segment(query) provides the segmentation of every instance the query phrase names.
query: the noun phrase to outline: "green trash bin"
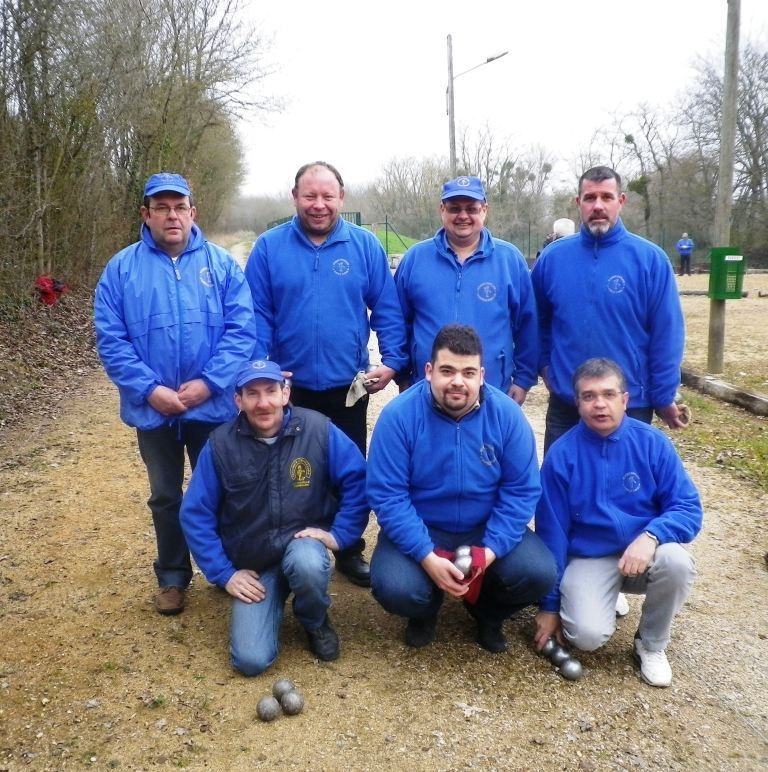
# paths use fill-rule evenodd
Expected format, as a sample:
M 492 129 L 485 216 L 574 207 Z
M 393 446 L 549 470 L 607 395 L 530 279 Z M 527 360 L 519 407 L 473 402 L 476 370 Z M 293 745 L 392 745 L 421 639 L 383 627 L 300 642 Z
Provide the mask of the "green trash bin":
M 720 247 L 711 249 L 710 256 L 711 263 L 708 294 L 710 298 L 718 300 L 737 299 L 742 297 L 743 280 L 745 268 L 745 260 L 741 249 L 737 247 Z

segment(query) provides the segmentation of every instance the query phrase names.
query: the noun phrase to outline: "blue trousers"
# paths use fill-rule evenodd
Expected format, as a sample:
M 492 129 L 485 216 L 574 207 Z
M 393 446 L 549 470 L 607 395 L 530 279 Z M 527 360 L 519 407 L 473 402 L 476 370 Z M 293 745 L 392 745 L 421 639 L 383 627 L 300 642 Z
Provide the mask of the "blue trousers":
M 498 625 L 520 610 L 536 602 L 550 590 L 556 578 L 556 565 L 551 552 L 530 529 L 526 529 L 520 543 L 508 554 L 494 561 L 485 574 L 478 602 L 474 605 L 466 604 L 468 610 L 476 620 Z M 444 593 L 434 583 L 419 563 L 404 554 L 381 530 L 371 559 L 371 583 L 373 595 L 387 612 L 408 618 L 430 619 L 436 617 L 443 600 Z M 429 529 L 434 545 L 451 551 L 461 544 L 480 545 L 483 531 L 461 534 L 455 534 Z
M 279 633 L 283 619 L 285 603 L 290 593 L 294 594 L 293 611 L 300 624 L 307 630 L 315 630 L 324 623 L 330 603 L 328 585 L 330 577 L 330 562 L 328 550 L 320 541 L 312 538 L 293 539 L 285 550 L 280 564 L 262 572 L 259 579 L 266 589 L 266 597 L 259 603 L 246 603 L 237 599 L 232 602 L 230 633 L 230 654 L 233 667 L 247 676 L 258 675 L 272 665 L 279 653 Z
M 157 558 L 153 564 L 159 587 L 175 586 L 185 589 L 193 577 L 189 550 L 179 520 L 179 512 L 182 499 L 185 464 L 185 450 L 193 470 L 210 432 L 220 424 L 215 423 L 191 422 L 178 422 L 151 430 L 137 430 L 138 447 L 147 470 L 150 487 L 150 497 L 147 503 L 151 510 L 157 545 Z

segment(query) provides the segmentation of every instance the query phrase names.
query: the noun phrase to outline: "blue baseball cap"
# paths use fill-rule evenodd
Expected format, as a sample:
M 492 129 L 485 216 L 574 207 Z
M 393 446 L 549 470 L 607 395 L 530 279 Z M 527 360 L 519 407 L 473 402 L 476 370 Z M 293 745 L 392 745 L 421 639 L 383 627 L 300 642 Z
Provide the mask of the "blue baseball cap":
M 240 371 L 236 380 L 235 386 L 238 390 L 252 381 L 261 379 L 270 380 L 278 382 L 284 382 L 285 380 L 280 367 L 277 363 L 272 361 L 259 359 L 247 363 Z
M 144 193 L 144 197 L 150 197 L 162 192 L 172 192 L 187 196 L 191 196 L 191 191 L 187 180 L 179 174 L 162 172 L 152 175 L 148 180 L 145 186 Z
M 486 195 L 482 181 L 478 177 L 470 176 L 461 176 L 447 182 L 443 186 L 441 200 L 443 201 L 453 198 L 461 197 L 474 199 L 480 201 L 486 201 Z

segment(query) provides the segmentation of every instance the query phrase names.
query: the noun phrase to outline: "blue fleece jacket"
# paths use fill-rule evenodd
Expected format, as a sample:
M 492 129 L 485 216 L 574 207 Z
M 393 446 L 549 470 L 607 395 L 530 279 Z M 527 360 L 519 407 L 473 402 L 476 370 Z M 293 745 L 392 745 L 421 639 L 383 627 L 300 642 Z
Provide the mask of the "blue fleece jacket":
M 372 233 L 341 218 L 324 243 L 318 246 L 309 240 L 301 228 L 298 217 L 269 230 L 259 236 L 246 265 L 245 273 L 253 295 L 258 341 L 257 355 L 270 358 L 292 373 L 296 386 L 318 391 L 349 385 L 357 373 L 369 365 L 368 347 L 371 328 L 376 331 L 382 363 L 398 371 L 406 365 L 405 329 L 392 275 L 383 248 Z
M 206 241 L 198 226 L 193 225 L 187 246 L 176 262 L 156 246 L 148 228 L 144 224 L 141 231 L 141 240 L 117 253 L 108 263 L 96 287 L 94 310 L 97 349 L 108 375 L 119 389 L 121 418 L 127 425 L 147 430 L 178 421 L 224 422 L 236 413 L 233 398 L 235 378 L 243 363 L 252 357 L 256 333 L 251 296 L 240 267 L 224 249 Z M 201 377 L 213 393 L 208 400 L 176 417 L 166 417 L 150 406 L 146 399 L 159 384 L 177 390 L 184 382 Z
M 225 586 L 237 569 L 251 566 L 236 566 L 232 561 L 220 532 L 218 516 L 222 506 L 223 487 L 217 473 L 210 443 L 206 443 L 201 452 L 181 506 L 180 521 L 192 555 L 208 581 L 221 587 Z M 349 546 L 358 540 L 367 524 L 369 512 L 365 495 L 365 461 L 357 446 L 340 430 L 328 421 L 328 466 L 329 480 L 319 482 L 332 487 L 338 491 L 338 507 L 330 531 L 342 549 Z M 288 518 L 293 522 L 303 521 L 302 527 L 318 526 L 318 512 L 285 512 L 281 504 L 283 499 L 277 489 L 269 500 L 263 502 L 259 512 L 243 512 L 242 517 L 248 519 L 263 519 L 270 529 L 278 529 Z M 284 471 L 283 482 L 286 486 L 296 485 L 290 478 L 291 465 L 289 460 Z M 281 431 L 277 443 L 290 443 L 290 436 Z M 291 410 L 286 412 L 283 430 L 291 423 Z
M 419 562 L 434 549 L 427 526 L 453 533 L 464 533 L 485 526 L 483 543 L 500 558 L 516 547 L 533 515 L 540 493 L 539 474 L 533 433 L 519 406 L 493 386 L 483 386 L 479 406 L 457 421 L 436 408 L 428 381 L 424 380 L 408 389 L 384 408 L 374 428 L 368 462 L 368 499 L 384 532 L 406 555 Z
M 395 281 L 406 324 L 410 357 L 409 381 L 415 382 L 424 378 L 424 367 L 429 360 L 433 341 L 440 328 L 447 324 L 457 323 L 470 325 L 477 330 L 483 343 L 483 358 L 486 382 L 506 392 L 513 383 L 527 390 L 537 382 L 538 350 L 538 327 L 535 302 L 528 269 L 523 256 L 514 245 L 493 237 L 489 230 L 484 227 L 476 252 L 461 264 L 448 244 L 444 228 L 440 229 L 434 237 L 412 246 L 405 254 L 395 274 Z
M 618 429 L 604 439 L 581 422 L 556 441 L 545 457 L 542 467 L 542 495 L 537 508 L 535 526 L 536 532 L 554 554 L 559 572 L 554 590 L 539 603 L 542 610 L 556 612 L 560 606 L 560 581 L 568 561 L 572 557 L 590 558 L 616 555 L 617 559 L 637 536 L 646 531 L 655 535 L 660 543 L 689 543 L 700 532 L 703 516 L 700 498 L 673 445 L 659 429 L 626 416 Z
M 676 281 L 668 256 L 654 244 L 627 231 L 620 219 L 604 237 L 594 238 L 583 224 L 578 234 L 556 240 L 545 249 L 533 269 L 531 277 L 538 307 L 541 346 L 539 372 L 548 365 L 550 386 L 557 396 L 569 403 L 574 399 L 571 378 L 578 366 L 590 357 L 609 357 L 619 364 L 626 377 L 631 407 L 664 407 L 672 404 L 679 383 L 685 336 L 684 323 Z

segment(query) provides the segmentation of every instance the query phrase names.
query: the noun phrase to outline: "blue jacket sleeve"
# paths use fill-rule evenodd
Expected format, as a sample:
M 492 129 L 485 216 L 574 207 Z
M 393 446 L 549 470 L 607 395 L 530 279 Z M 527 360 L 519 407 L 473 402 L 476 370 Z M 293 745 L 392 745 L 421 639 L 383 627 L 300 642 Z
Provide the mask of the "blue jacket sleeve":
M 252 358 L 256 340 L 256 331 L 251 294 L 242 271 L 234 259 L 228 256 L 229 261 L 225 287 L 222 287 L 222 303 L 224 315 L 224 332 L 216 347 L 215 353 L 203 368 L 201 376 L 220 392 L 226 391 L 234 382 L 238 372 L 245 362 Z M 208 245 L 212 250 L 217 248 L 213 245 Z
M 511 403 L 515 412 L 519 414 L 518 419 L 511 421 L 504 440 L 503 455 L 501 459 L 501 475 L 496 501 L 487 521 L 484 537 L 484 545 L 490 548 L 500 558 L 512 551 L 520 542 L 528 524 L 532 520 L 541 491 L 539 470 L 534 436 L 529 424 L 516 404 Z
M 339 489 L 339 505 L 331 529 L 331 533 L 341 549 L 351 546 L 360 538 L 368 523 L 369 513 L 365 487 L 366 473 L 365 460 L 356 445 L 340 430 L 329 422 L 328 463 L 332 483 Z
M 414 364 L 411 360 L 411 354 L 413 346 L 413 327 L 414 311 L 408 291 L 408 275 L 413 252 L 409 249 L 402 258 L 395 272 L 394 279 L 396 289 L 404 322 L 405 330 L 407 364 L 400 370 L 400 376 L 409 382 L 413 382 L 413 372 Z
M 395 285 L 383 247 L 377 243 L 374 247 L 374 252 L 369 257 L 369 289 L 365 299 L 366 304 L 371 311 L 370 326 L 377 334 L 378 344 L 383 364 L 399 372 L 407 366 L 408 356 L 406 349 L 406 335 L 402 312 Z
M 552 306 L 547 296 L 546 287 L 546 260 L 543 253 L 534 266 L 531 273 L 531 281 L 537 309 L 538 325 L 538 362 L 537 370 L 540 374 L 550 363 L 552 346 Z
M 254 358 L 268 358 L 272 350 L 274 342 L 274 321 L 276 314 L 272 293 L 269 266 L 267 258 L 269 248 L 262 234 L 257 240 L 246 263 L 245 275 L 252 297 L 254 315 L 256 331 L 256 347 L 253 354 Z
M 518 305 L 516 317 L 513 321 L 514 326 L 513 333 L 514 347 L 515 373 L 513 381 L 515 385 L 527 390 L 534 386 L 538 380 L 539 350 L 539 325 L 536 301 L 530 275 L 522 255 L 519 255 L 519 292 Z
M 136 405 L 142 405 L 155 386 L 161 385 L 160 376 L 142 360 L 130 339 L 126 324 L 123 303 L 123 294 L 120 284 L 119 260 L 113 259 L 107 265 L 96 287 L 94 306 L 94 321 L 96 332 L 96 343 L 98 352 L 109 378 L 118 386 L 122 393 Z
M 425 525 L 412 504 L 410 494 L 410 475 L 412 447 L 403 426 L 385 409 L 381 414 L 375 426 L 369 451 L 367 491 L 369 504 L 376 514 L 379 524 L 386 535 L 404 554 L 420 563 L 435 547 Z
M 218 529 L 218 514 L 222 493 L 221 485 L 216 472 L 210 445 L 206 443 L 201 452 L 183 499 L 180 514 L 180 522 L 191 553 L 208 581 L 223 588 L 237 570 L 226 554 Z

